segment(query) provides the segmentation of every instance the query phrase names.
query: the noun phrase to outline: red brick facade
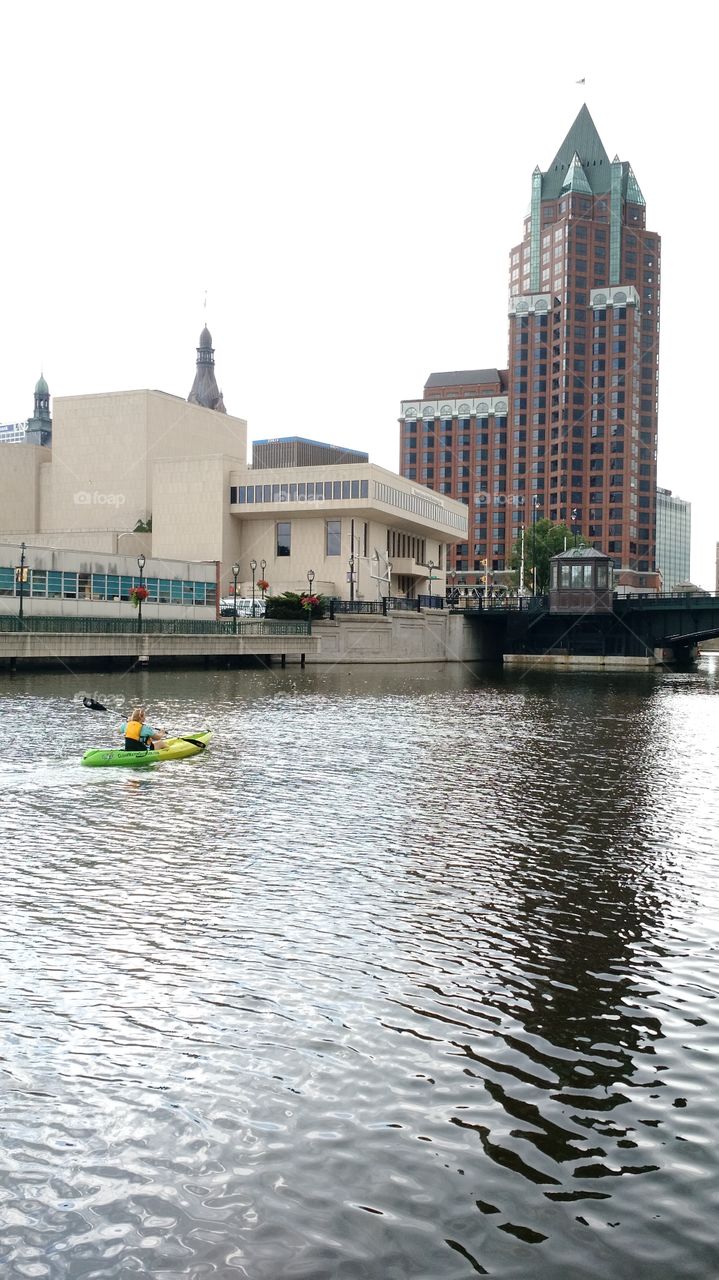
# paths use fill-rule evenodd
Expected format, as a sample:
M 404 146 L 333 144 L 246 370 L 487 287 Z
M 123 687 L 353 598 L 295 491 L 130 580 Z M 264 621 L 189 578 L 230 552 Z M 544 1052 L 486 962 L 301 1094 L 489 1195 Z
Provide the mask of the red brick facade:
M 400 472 L 467 503 L 470 509 L 469 542 L 456 547 L 454 566 L 467 582 L 481 580 L 485 558 L 495 571 L 506 569 L 521 526 L 542 517 L 575 526 L 596 548 L 611 555 L 626 584 L 651 586 L 655 564 L 656 455 L 660 271 L 660 239 L 646 228 L 644 200 L 628 163 L 608 160 L 588 112 L 583 108 L 548 172 L 533 176 L 533 200 L 523 239 L 510 253 L 510 310 L 508 371 L 480 370 L 430 376 L 422 400 L 402 404 Z

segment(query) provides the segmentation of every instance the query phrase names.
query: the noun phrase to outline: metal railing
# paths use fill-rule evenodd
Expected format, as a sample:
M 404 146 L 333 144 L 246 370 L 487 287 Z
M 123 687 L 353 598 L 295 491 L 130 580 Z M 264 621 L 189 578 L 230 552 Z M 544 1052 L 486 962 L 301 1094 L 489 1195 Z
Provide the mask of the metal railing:
M 330 599 L 327 603 L 329 620 L 333 620 L 337 614 L 354 614 L 388 616 L 392 611 L 419 612 L 425 609 L 443 609 L 448 606 L 444 597 L 436 595 L 411 598 L 401 597 L 383 597 L 379 600 L 372 601 L 358 600 L 353 601 L 337 598 Z
M 447 600 L 446 607 L 454 611 L 467 612 L 496 612 L 500 611 L 531 612 L 542 610 L 548 608 L 548 597 L 544 595 L 528 596 L 521 596 L 509 594 L 493 595 L 486 602 L 482 593 L 476 597 L 469 595 Z
M 311 620 L 294 621 L 255 619 L 238 619 L 235 628 L 234 619 L 143 619 L 140 634 L 183 635 L 250 636 L 298 636 L 311 635 Z M 112 618 L 26 615 L 21 619 L 16 615 L 0 614 L 0 632 L 9 633 L 25 632 L 44 633 L 139 635 L 137 618 Z

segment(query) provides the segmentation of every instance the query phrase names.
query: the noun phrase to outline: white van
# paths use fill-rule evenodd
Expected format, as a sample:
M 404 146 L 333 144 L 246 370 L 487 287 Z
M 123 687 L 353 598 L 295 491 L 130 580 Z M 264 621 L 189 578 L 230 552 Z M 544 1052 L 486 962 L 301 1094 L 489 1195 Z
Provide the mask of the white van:
M 220 617 L 234 617 L 236 604 L 237 618 L 253 618 L 253 603 L 251 598 L 236 597 L 228 597 L 220 599 Z M 256 596 L 254 604 L 254 617 L 259 618 L 265 615 L 265 601 Z

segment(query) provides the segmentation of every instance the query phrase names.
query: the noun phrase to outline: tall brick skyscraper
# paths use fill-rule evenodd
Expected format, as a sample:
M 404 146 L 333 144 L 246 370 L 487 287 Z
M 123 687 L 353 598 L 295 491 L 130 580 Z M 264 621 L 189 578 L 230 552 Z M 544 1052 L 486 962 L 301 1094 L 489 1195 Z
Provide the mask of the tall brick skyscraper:
M 454 568 L 465 582 L 482 581 L 485 557 L 494 571 L 505 570 L 520 527 L 543 517 L 575 525 L 594 546 L 611 554 L 626 586 L 654 585 L 660 257 L 660 237 L 645 228 L 645 201 L 629 164 L 607 156 L 590 115 L 584 105 L 547 171 L 534 170 L 523 240 L 510 254 L 509 368 L 431 374 L 422 400 L 402 403 L 400 467 L 403 474 L 467 502 L 470 507 L 470 542 L 456 547 Z

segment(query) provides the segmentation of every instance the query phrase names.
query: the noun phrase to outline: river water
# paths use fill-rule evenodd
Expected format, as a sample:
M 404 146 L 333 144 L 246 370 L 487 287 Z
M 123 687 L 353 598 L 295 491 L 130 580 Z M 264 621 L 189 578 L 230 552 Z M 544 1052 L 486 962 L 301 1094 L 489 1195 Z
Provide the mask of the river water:
M 212 1277 L 257 1280 L 463 1280 L 478 1275 L 529 1280 L 709 1280 L 717 1275 L 719 898 L 718 889 L 719 657 L 708 657 L 694 674 L 500 674 L 462 667 L 175 671 L 82 677 L 34 674 L 0 677 L 3 862 L 0 951 L 0 1274 L 4 1278 Z M 204 756 L 143 771 L 79 768 L 83 748 L 113 743 L 112 731 L 137 698 L 147 701 L 150 722 L 182 731 L 213 727 L 216 738 Z M 105 715 L 82 709 L 80 692 L 96 693 L 111 709 Z

